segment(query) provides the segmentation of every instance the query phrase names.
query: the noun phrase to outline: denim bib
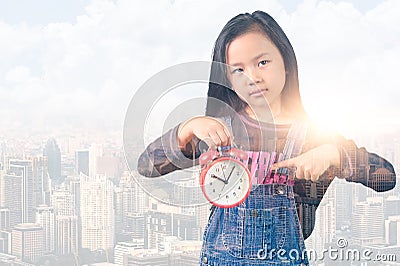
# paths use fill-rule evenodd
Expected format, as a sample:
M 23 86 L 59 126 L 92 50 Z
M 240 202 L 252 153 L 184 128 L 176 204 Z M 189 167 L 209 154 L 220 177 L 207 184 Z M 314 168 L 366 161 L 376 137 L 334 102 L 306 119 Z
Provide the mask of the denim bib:
M 272 183 L 270 184 L 259 184 L 253 188 L 248 197 L 242 204 L 233 208 L 220 208 L 213 206 L 203 237 L 203 242 L 200 259 L 200 265 L 228 265 L 232 266 L 241 265 L 309 265 L 294 199 L 293 185 L 287 184 Z M 293 125 L 288 134 L 286 146 L 291 146 L 292 151 L 289 156 L 297 156 L 301 151 L 300 138 L 305 135 L 298 125 Z M 226 117 L 222 119 L 231 127 L 230 119 Z

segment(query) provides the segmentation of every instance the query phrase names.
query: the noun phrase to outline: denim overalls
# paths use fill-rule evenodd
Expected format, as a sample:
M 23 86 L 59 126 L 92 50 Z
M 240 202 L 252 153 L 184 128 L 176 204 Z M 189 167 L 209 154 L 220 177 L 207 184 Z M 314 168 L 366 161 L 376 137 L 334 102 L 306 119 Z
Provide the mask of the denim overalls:
M 203 237 L 203 244 L 200 257 L 200 265 L 228 265 L 232 266 L 241 265 L 309 265 L 295 202 L 293 188 L 293 183 L 269 182 L 269 184 L 260 184 L 254 185 L 247 199 L 237 207 L 229 208 L 221 208 L 213 206 Z M 304 125 L 295 125 L 289 131 L 285 145 L 296 150 L 288 156 L 299 155 L 305 135 Z M 227 125 L 231 128 L 231 120 L 224 119 Z
M 293 186 L 282 184 L 268 184 L 264 185 L 260 185 L 252 191 L 246 201 L 234 208 L 220 208 L 216 207 L 211 214 L 204 233 L 202 249 L 200 259 L 200 265 L 308 265 L 308 260 L 305 251 L 305 246 L 300 227 L 294 200 Z

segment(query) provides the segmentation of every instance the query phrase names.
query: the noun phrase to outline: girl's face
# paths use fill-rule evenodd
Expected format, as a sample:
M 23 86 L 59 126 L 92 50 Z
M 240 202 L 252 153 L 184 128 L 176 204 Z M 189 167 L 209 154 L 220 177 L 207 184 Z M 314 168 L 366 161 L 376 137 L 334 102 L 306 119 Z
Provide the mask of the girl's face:
M 226 61 L 230 68 L 228 68 L 228 78 L 238 96 L 255 110 L 263 111 L 265 107 L 270 107 L 272 112 L 276 115 L 280 114 L 281 93 L 285 84 L 286 76 L 285 68 L 283 59 L 278 49 L 266 36 L 259 32 L 250 32 L 240 36 L 235 39 L 227 46 L 226 57 Z

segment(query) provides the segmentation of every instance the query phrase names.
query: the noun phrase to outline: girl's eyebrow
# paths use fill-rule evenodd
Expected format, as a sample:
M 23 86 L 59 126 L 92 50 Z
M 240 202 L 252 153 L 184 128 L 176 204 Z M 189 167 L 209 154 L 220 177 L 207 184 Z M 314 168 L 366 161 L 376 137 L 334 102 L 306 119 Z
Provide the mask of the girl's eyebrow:
M 263 56 L 268 55 L 268 53 L 266 52 L 264 52 L 260 54 L 255 57 L 254 57 L 252 61 L 256 60 Z
M 263 52 L 253 58 L 251 61 L 254 61 L 258 59 L 263 56 L 268 55 L 268 54 L 267 52 Z M 239 66 L 243 64 L 240 62 L 232 64 L 228 64 L 231 66 Z

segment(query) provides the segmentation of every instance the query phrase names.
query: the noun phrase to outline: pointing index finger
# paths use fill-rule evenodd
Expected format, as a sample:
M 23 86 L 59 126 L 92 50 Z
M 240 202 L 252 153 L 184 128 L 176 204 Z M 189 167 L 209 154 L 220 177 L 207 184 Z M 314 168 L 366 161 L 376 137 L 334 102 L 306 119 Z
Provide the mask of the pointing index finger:
M 280 168 L 287 167 L 291 167 L 296 166 L 296 161 L 293 157 L 292 159 L 285 160 L 274 164 L 271 166 L 271 170 L 276 170 Z

